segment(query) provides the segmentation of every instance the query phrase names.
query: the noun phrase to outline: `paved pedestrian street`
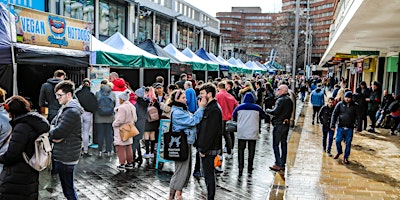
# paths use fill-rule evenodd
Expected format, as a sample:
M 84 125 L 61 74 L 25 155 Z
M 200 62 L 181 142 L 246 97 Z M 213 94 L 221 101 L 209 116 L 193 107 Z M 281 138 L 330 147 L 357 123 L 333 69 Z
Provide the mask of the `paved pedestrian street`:
M 256 147 L 255 168 L 252 175 L 246 172 L 247 154 L 245 158 L 245 170 L 242 177 L 238 177 L 237 145 L 236 141 L 233 159 L 224 161 L 222 167 L 223 173 L 217 176 L 217 186 L 216 199 L 240 200 L 245 199 L 343 199 L 400 199 L 400 145 L 399 136 L 391 136 L 388 129 L 377 129 L 377 133 L 369 133 L 365 131 L 358 133 L 354 133 L 351 154 L 349 158 L 350 164 L 343 164 L 343 156 L 336 160 L 322 152 L 322 140 L 321 125 L 311 125 L 312 107 L 309 103 L 298 102 L 297 114 L 298 118 L 296 126 L 290 133 L 287 167 L 285 172 L 276 173 L 267 168 L 274 163 L 272 147 L 271 133 L 267 132 L 264 124 Z M 165 163 L 161 170 L 150 169 L 145 161 L 140 167 L 124 173 L 117 170 L 117 158 L 115 154 L 110 157 L 97 158 L 97 151 L 91 149 L 93 156 L 89 158 L 81 158 L 76 170 L 75 181 L 79 199 L 167 199 L 169 191 L 169 181 L 173 173 L 173 163 Z M 48 171 L 41 172 L 40 181 L 40 199 L 65 199 L 57 176 L 51 176 Z M 188 187 L 183 190 L 183 199 L 206 199 L 206 187 L 204 179 L 197 180 L 191 177 Z M 332 154 L 336 153 L 335 141 L 332 147 Z M 195 161 L 193 156 L 193 167 Z

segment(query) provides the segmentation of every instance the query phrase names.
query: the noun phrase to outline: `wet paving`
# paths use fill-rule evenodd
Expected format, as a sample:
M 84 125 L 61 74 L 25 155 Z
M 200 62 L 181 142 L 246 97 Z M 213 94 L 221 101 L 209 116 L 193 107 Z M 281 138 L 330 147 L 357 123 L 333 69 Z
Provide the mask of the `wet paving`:
M 99 199 L 167 199 L 169 191 L 169 182 L 173 173 L 174 167 L 172 162 L 164 164 L 162 170 L 156 170 L 148 165 L 149 161 L 145 161 L 140 167 L 126 172 L 120 172 L 116 169 L 118 161 L 115 154 L 110 157 L 97 158 L 97 150 L 89 149 L 94 156 L 87 158 L 81 158 L 75 172 L 75 185 L 80 199 L 88 199 L 92 200 Z M 217 189 L 215 199 L 223 199 L 238 200 L 247 199 L 251 200 L 256 199 L 268 199 L 275 177 L 275 173 L 267 168 L 275 163 L 272 148 L 272 132 L 267 132 L 266 125 L 263 123 L 262 132 L 256 146 L 256 151 L 254 163 L 254 169 L 252 174 L 248 174 L 246 170 L 247 154 L 245 150 L 245 169 L 242 177 L 238 177 L 237 140 L 235 144 L 233 159 L 223 161 L 222 169 L 224 172 L 217 176 Z M 40 184 L 39 199 L 64 199 L 58 176 L 51 176 L 48 170 L 40 173 Z M 204 179 L 197 180 L 191 176 L 188 187 L 183 189 L 183 199 L 206 199 L 207 190 Z M 298 115 L 301 109 L 299 105 Z M 193 163 L 196 162 L 193 155 Z M 303 103 L 298 102 L 298 105 Z

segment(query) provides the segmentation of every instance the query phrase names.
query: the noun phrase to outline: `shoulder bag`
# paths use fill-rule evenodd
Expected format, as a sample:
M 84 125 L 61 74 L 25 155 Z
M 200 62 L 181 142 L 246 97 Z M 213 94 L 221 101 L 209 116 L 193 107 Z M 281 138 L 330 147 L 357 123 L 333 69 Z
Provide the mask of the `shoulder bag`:
M 138 129 L 137 129 L 132 121 L 125 124 L 124 124 L 119 128 L 119 132 L 121 140 L 124 142 L 128 140 L 130 138 L 137 136 L 139 133 Z M 131 108 L 131 112 L 133 116 L 132 110 Z

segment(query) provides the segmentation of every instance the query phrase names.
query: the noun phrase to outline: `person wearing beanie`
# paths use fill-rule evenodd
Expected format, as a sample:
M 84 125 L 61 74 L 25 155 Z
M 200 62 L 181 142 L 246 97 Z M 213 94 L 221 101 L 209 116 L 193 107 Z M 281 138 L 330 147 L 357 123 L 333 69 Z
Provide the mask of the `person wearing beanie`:
M 145 91 L 145 87 L 143 86 L 135 91 L 136 98 L 136 102 L 135 106 L 137 114 L 137 120 L 135 124 L 138 130 L 139 130 L 139 134 L 135 137 L 133 139 L 133 154 L 135 158 L 134 161 L 140 166 L 142 162 L 142 157 L 140 145 L 140 141 L 143 137 L 146 121 L 148 103 L 150 103 L 144 99 Z
M 110 72 L 110 78 L 109 76 L 110 83 L 111 81 L 113 85 L 112 88 L 112 92 L 116 95 L 114 96 L 118 97 L 120 93 L 121 93 L 127 89 L 125 80 L 123 78 L 119 78 L 119 76 L 116 72 L 112 72 L 111 74 Z M 119 105 L 119 101 L 117 99 L 116 103 L 116 107 L 120 106 Z
M 114 129 L 114 143 L 117 153 L 118 158 L 120 165 L 117 166 L 117 169 L 121 171 L 126 171 L 126 169 L 133 169 L 134 160 L 133 155 L 132 146 L 133 142 L 133 138 L 129 138 L 127 141 L 122 141 L 119 132 L 119 128 L 123 125 L 131 122 L 135 123 L 137 120 L 137 116 L 136 109 L 129 101 L 130 94 L 130 90 L 127 89 L 118 95 L 120 105 L 115 108 L 115 119 L 112 125 Z
M 330 128 L 331 126 L 332 131 L 335 131 L 337 125 L 336 141 L 337 153 L 333 158 L 337 160 L 342 153 L 342 146 L 341 144 L 344 138 L 346 146 L 344 154 L 344 163 L 349 164 L 348 158 L 350 154 L 351 144 L 353 136 L 355 120 L 357 119 L 357 110 L 358 104 L 352 100 L 353 94 L 349 91 L 344 94 L 344 100 L 338 103 L 335 108 L 332 115 L 331 123 Z

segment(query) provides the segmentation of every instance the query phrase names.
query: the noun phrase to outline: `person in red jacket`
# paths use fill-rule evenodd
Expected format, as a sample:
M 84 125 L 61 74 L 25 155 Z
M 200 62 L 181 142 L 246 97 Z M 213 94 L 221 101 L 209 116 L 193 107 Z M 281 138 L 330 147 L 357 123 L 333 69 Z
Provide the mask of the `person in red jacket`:
M 232 114 L 234 110 L 238 105 L 238 103 L 234 97 L 226 91 L 225 86 L 226 88 L 226 83 L 224 82 L 220 82 L 217 87 L 218 91 L 217 95 L 216 93 L 216 98 L 217 102 L 220 106 L 222 111 L 222 118 L 224 123 L 224 128 L 225 127 L 227 121 L 231 120 L 232 118 Z M 227 154 L 226 158 L 231 160 L 232 156 L 232 151 L 234 144 L 234 133 L 227 133 L 223 127 L 223 133 L 226 144 L 225 146 Z

